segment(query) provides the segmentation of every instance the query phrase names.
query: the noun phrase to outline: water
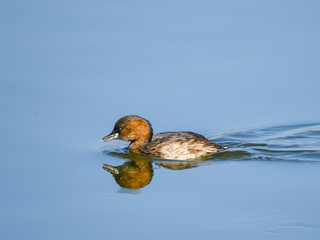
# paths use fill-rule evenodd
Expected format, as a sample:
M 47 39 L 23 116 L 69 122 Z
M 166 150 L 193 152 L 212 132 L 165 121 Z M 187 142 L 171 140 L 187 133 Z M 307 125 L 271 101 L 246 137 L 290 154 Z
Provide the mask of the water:
M 231 151 L 220 153 L 216 157 L 223 159 L 228 157 L 235 158 L 239 158 L 243 160 L 256 160 L 296 162 L 319 162 L 320 158 L 319 152 L 320 148 L 319 135 L 320 125 L 316 123 L 312 124 L 300 124 L 279 126 L 275 126 L 264 128 L 258 128 L 241 131 L 235 131 L 219 137 L 218 140 L 231 147 Z
M 320 53 L 319 5 L 317 1 L 179 1 L 59 1 L 1 1 L 0 78 L 0 157 L 1 161 L 0 174 L 0 238 L 9 240 L 22 239 L 196 239 L 320 239 L 320 198 L 319 131 L 320 121 L 319 104 L 320 74 L 318 65 Z M 199 133 L 220 144 L 229 146 L 228 150 L 203 160 L 191 162 L 150 159 L 130 154 L 126 148 L 128 143 L 120 141 L 101 143 L 100 139 L 111 131 L 116 120 L 127 114 L 136 114 L 150 120 L 156 133 L 166 131 L 191 131 Z

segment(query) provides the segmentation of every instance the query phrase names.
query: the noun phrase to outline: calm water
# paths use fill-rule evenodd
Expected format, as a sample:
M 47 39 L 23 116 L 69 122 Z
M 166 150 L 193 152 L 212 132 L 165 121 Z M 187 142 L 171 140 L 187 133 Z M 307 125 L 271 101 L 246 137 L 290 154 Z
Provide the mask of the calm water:
M 238 1 L 234 0 L 226 1 L 98 1 L 5 1 L 0 2 L 1 19 L 0 60 L 0 147 L 0 191 L 0 239 L 161 239 L 275 239 L 279 240 L 320 239 L 320 111 L 320 80 L 319 62 L 320 50 L 319 13 L 320 3 L 316 1 Z M 228 150 L 198 162 L 164 161 L 130 154 L 126 148 L 128 143 L 120 141 L 101 143 L 100 139 L 111 131 L 116 120 L 127 114 L 137 114 L 150 120 L 156 133 L 166 131 L 191 131 L 200 133 L 220 144 L 229 146 Z
M 61 153 L 52 153 L 42 150 L 17 149 L 11 153 L 11 163 L 5 162 L 1 177 L 7 181 L 3 185 L 1 233 L 4 239 L 19 239 L 23 236 L 28 239 L 87 238 L 92 237 L 98 239 L 111 238 L 122 239 L 126 237 L 147 239 L 151 237 L 157 239 L 182 237 L 188 239 L 192 239 L 200 235 L 207 240 L 215 237 L 225 239 L 241 238 L 260 239 L 318 239 L 320 231 L 319 221 L 320 217 L 319 201 L 320 195 L 319 179 L 320 163 L 320 123 L 274 126 L 231 131 L 210 136 L 217 142 L 229 146 L 229 150 L 217 154 L 203 161 L 193 162 L 156 160 L 130 154 L 126 148 L 127 142 L 115 141 L 102 144 L 99 148 L 75 152 L 59 147 Z M 24 158 L 13 157 L 23 153 Z

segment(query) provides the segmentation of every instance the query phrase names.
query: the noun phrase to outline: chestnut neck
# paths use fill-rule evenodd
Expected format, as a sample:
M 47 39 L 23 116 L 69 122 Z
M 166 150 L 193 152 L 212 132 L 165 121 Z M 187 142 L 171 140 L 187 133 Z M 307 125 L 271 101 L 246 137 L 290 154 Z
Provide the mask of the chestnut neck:
M 129 149 L 134 152 L 140 153 L 144 146 L 148 144 L 151 141 L 148 139 L 143 139 L 141 138 L 131 142 L 129 146 Z

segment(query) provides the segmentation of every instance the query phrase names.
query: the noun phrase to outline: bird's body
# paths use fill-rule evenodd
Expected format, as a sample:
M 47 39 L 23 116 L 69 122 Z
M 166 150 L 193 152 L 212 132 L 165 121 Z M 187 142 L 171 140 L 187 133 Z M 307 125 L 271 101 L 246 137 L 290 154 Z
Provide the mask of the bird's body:
M 118 120 L 115 125 L 112 133 L 102 139 L 103 141 L 107 141 L 118 138 L 119 139 L 130 141 L 129 149 L 134 152 L 148 155 L 154 157 L 159 158 L 179 160 L 189 160 L 213 154 L 226 148 L 212 142 L 207 139 L 203 136 L 199 134 L 191 132 L 164 132 L 153 135 L 153 130 L 150 123 L 145 119 L 135 115 L 128 115 Z

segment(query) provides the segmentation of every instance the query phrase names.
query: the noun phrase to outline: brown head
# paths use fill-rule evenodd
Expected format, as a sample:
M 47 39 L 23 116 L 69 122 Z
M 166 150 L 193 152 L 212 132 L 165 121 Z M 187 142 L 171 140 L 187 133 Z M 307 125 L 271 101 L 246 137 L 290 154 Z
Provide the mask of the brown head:
M 141 117 L 134 115 L 129 115 L 119 119 L 115 124 L 113 131 L 108 135 L 101 139 L 105 142 L 108 141 L 115 139 L 119 139 L 129 141 L 131 142 L 130 148 L 132 148 L 136 145 L 141 145 L 145 144 L 151 140 L 153 133 L 153 131 L 151 125 L 148 120 L 145 119 Z

